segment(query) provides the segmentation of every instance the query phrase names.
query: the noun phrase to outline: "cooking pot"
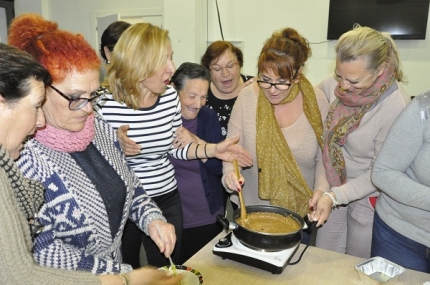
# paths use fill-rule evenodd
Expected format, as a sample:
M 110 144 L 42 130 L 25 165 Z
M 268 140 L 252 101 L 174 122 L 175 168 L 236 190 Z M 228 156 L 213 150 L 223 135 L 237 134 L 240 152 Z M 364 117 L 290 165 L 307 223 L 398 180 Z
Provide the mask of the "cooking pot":
M 250 206 L 246 206 L 247 213 L 260 212 L 269 212 L 279 214 L 285 216 L 292 216 L 300 223 L 301 227 L 299 230 L 283 234 L 272 234 L 253 231 L 242 226 L 235 222 L 240 216 L 240 209 L 235 210 L 233 214 L 233 222 L 229 222 L 224 216 L 220 215 L 217 216 L 217 221 L 221 223 L 226 231 L 232 230 L 236 238 L 245 245 L 251 248 L 262 251 L 279 251 L 295 247 L 297 245 L 301 242 L 303 231 L 307 226 L 302 217 L 297 213 L 281 207 L 269 205 L 252 205 Z

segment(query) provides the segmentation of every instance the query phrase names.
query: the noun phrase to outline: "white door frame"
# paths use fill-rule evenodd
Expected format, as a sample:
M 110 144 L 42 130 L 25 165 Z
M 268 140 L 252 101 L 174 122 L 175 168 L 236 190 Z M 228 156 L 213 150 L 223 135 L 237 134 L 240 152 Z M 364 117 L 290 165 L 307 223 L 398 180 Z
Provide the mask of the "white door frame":
M 91 42 L 95 50 L 99 50 L 99 43 L 100 39 L 98 37 L 98 33 L 100 36 L 103 31 L 97 32 L 97 17 L 101 17 L 110 15 L 114 14 L 118 14 L 122 17 L 137 17 L 158 16 L 163 17 L 163 8 L 149 8 L 145 9 L 123 10 L 99 10 L 91 12 Z

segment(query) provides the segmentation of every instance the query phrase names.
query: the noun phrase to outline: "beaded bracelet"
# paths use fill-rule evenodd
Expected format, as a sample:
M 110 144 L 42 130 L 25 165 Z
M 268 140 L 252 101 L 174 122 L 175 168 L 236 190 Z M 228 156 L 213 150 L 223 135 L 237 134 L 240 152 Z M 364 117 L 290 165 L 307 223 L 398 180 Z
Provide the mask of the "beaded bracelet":
M 332 210 L 336 209 L 339 203 L 337 199 L 336 199 L 332 193 L 328 192 L 325 192 L 321 195 L 324 196 L 329 196 L 331 199 L 333 203 Z
M 204 146 L 204 151 L 206 158 L 209 158 L 207 154 L 206 148 L 207 146 L 207 142 Z
M 122 273 L 118 276 L 120 276 L 124 285 L 130 285 L 130 281 L 129 277 L 126 273 Z

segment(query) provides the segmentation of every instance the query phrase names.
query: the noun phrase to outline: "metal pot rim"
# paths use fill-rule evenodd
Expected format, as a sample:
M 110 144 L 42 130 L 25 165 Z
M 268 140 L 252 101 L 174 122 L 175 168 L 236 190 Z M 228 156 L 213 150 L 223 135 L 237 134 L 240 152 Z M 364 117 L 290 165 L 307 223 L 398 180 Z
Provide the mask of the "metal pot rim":
M 301 228 L 296 231 L 291 231 L 293 232 L 278 234 L 280 233 L 270 233 L 260 232 L 249 229 L 246 228 L 237 223 L 236 220 L 240 215 L 240 208 L 234 211 L 233 216 L 233 223 L 237 225 L 237 227 L 241 227 L 244 230 L 252 233 L 257 234 L 276 237 L 277 236 L 281 237 L 286 236 L 288 236 L 296 234 L 302 231 L 305 223 L 302 217 L 298 214 L 288 209 L 282 207 L 270 205 L 248 205 L 250 206 L 246 206 L 247 213 L 248 212 L 264 212 L 264 209 L 272 209 L 286 213 L 287 213 L 297 220 L 301 226 Z M 273 211 L 265 211 L 268 212 L 277 213 L 279 212 Z M 248 207 L 250 211 L 248 211 Z

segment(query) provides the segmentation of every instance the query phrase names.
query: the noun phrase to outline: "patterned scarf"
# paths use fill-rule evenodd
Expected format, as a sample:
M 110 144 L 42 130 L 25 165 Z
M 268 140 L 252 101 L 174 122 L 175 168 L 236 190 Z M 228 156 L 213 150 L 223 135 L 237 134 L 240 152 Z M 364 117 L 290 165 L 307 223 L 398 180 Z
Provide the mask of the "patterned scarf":
M 43 185 L 39 182 L 32 180 L 28 179 L 24 177 L 14 161 L 9 155 L 8 151 L 0 144 L 0 167 L 5 170 L 7 174 L 9 179 L 16 198 L 20 207 L 23 211 L 26 216 L 27 220 L 33 219 L 36 212 L 38 212 L 44 201 L 44 189 Z
M 382 95 L 391 87 L 395 79 L 394 66 L 391 60 L 387 65 L 384 71 L 376 80 L 371 87 L 363 91 L 359 89 L 354 92 L 350 92 L 341 90 L 339 83 L 336 87 L 334 92 L 337 99 L 331 104 L 325 124 L 323 155 L 323 162 L 330 187 L 334 187 L 342 185 L 347 182 L 347 176 L 345 162 L 342 150 L 343 145 L 346 143 L 348 135 L 352 132 L 357 129 L 363 116 Z
M 257 109 L 257 161 L 259 169 L 259 198 L 269 200 L 271 204 L 287 208 L 303 216 L 308 212 L 308 201 L 312 194 L 312 191 L 307 184 L 281 130 L 274 114 L 274 108 L 260 88 Z M 293 85 L 288 97 L 280 103 L 285 104 L 292 102 L 301 92 L 303 96 L 303 110 L 314 131 L 321 149 L 323 144 L 322 138 L 323 128 L 322 120 L 313 87 L 306 77 L 302 74 L 299 83 Z
M 85 150 L 89 144 L 93 141 L 95 133 L 94 124 L 94 114 L 92 114 L 87 117 L 84 128 L 80 131 L 72 132 L 65 130 L 58 129 L 50 125 L 46 125 L 46 127 L 42 129 L 38 129 L 36 133 L 35 139 L 41 143 L 57 151 L 69 153 L 81 151 Z

